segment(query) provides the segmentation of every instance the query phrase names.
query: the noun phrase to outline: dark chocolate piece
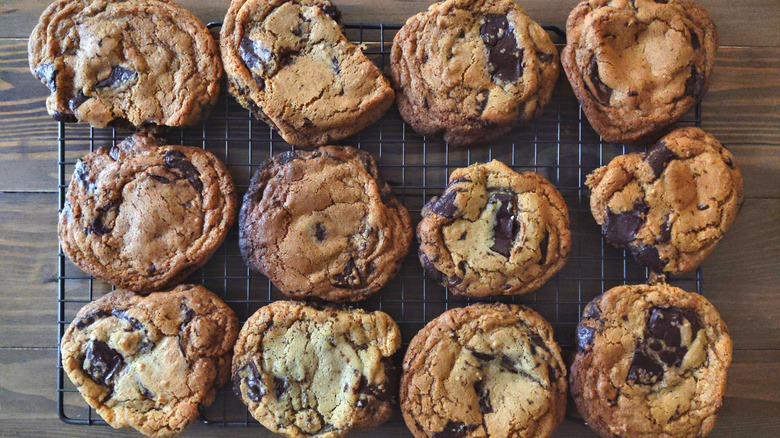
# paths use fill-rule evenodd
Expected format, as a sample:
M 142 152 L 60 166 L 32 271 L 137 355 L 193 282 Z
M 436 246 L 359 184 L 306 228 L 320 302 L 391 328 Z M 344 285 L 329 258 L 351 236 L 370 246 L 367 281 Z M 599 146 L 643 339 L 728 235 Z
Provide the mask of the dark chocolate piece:
M 522 63 L 523 53 L 523 49 L 518 48 L 513 29 L 510 27 L 506 15 L 498 15 L 493 14 L 486 15 L 484 21 L 480 27 L 480 35 L 486 46 L 488 53 L 488 62 L 492 75 L 493 81 L 514 82 L 522 75 L 523 69 Z
M 476 429 L 479 425 L 467 425 L 462 422 L 457 422 L 452 420 L 448 420 L 443 430 L 438 432 L 435 432 L 432 436 L 432 438 L 461 438 L 466 437 L 468 433 Z
M 193 187 L 201 194 L 203 189 L 203 184 L 200 178 L 200 174 L 196 167 L 191 163 L 183 153 L 177 150 L 168 150 L 165 154 L 165 164 L 170 168 L 175 169 L 182 173 L 184 178 L 186 178 Z
M 647 150 L 644 158 L 645 160 L 653 170 L 655 178 L 658 178 L 663 172 L 669 162 L 675 158 L 675 154 L 666 147 L 666 143 L 662 140 L 661 140 Z
M 500 205 L 495 214 L 495 222 L 493 226 L 493 244 L 490 249 L 506 257 L 509 257 L 511 249 L 517 234 L 517 226 L 514 212 L 515 208 L 515 199 L 514 195 L 507 193 L 494 193 L 489 198 L 488 203 L 500 202 Z
M 610 87 L 603 83 L 599 75 L 598 67 L 598 63 L 594 55 L 590 63 L 589 73 L 590 81 L 593 87 L 589 87 L 589 91 L 594 98 L 603 105 L 609 105 L 611 95 L 613 90 Z
M 111 386 L 113 379 L 124 366 L 125 362 L 122 356 L 118 351 L 111 348 L 104 342 L 96 340 L 91 340 L 87 346 L 83 365 L 85 373 L 94 381 L 105 386 Z
M 120 66 L 112 66 L 110 74 L 107 78 L 98 81 L 93 88 L 97 89 L 121 86 L 136 77 L 137 73 L 133 71 Z

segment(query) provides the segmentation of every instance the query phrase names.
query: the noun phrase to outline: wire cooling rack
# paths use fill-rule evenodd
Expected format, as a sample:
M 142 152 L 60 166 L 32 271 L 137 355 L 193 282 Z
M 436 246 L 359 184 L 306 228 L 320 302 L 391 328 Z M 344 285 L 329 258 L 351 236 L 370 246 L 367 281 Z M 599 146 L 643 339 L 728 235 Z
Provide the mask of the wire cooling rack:
M 498 158 L 518 172 L 531 171 L 540 173 L 560 190 L 569 208 L 572 246 L 567 264 L 555 277 L 537 291 L 528 295 L 480 300 L 518 303 L 528 305 L 545 317 L 553 326 L 556 340 L 564 351 L 573 349 L 575 329 L 583 308 L 591 299 L 614 286 L 647 282 L 648 274 L 627 252 L 606 244 L 589 210 L 589 191 L 584 185 L 585 177 L 594 169 L 609 162 L 614 156 L 646 149 L 603 142 L 589 125 L 562 72 L 552 99 L 541 116 L 533 123 L 517 128 L 500 140 L 475 148 L 451 148 L 440 139 L 420 136 L 404 123 L 393 106 L 378 123 L 337 144 L 356 146 L 371 153 L 396 196 L 409 211 L 415 224 L 419 221 L 421 208 L 430 197 L 441 194 L 453 169 Z M 294 149 L 264 123 L 255 119 L 222 89 L 221 99 L 209 118 L 198 126 L 170 130 L 163 134 L 170 144 L 199 146 L 215 154 L 228 166 L 241 197 L 246 190 L 253 172 L 269 156 Z M 455 296 L 424 274 L 417 257 L 417 247 L 414 243 L 396 278 L 378 293 L 356 306 L 370 310 L 381 310 L 392 316 L 401 329 L 404 347 L 394 359 L 399 365 L 406 346 L 413 336 L 429 321 L 452 307 L 461 307 L 476 301 Z M 265 277 L 248 269 L 239 254 L 237 229 L 233 226 L 225 243 L 205 266 L 189 278 L 188 282 L 202 284 L 220 296 L 235 312 L 242 323 L 261 306 L 285 298 Z M 58 137 L 59 205 L 61 210 L 75 162 L 87 153 L 122 140 L 131 132 L 60 123 Z M 111 290 L 111 286 L 85 274 L 67 260 L 60 249 L 58 256 L 58 340 L 82 306 Z M 345 33 L 381 68 L 386 71 L 393 37 L 400 25 L 345 25 Z M 64 422 L 79 424 L 106 424 L 84 401 L 67 377 L 58 361 L 57 395 L 59 416 Z M 201 411 L 201 420 L 208 424 L 227 426 L 259 426 L 230 388 L 220 390 L 215 403 Z M 668 278 L 669 282 L 686 290 L 702 293 L 701 270 L 690 274 Z M 701 126 L 701 109 L 699 105 L 678 124 L 684 126 Z M 398 408 L 386 426 L 399 427 L 402 421 Z M 559 28 L 545 28 L 561 40 L 564 34 Z

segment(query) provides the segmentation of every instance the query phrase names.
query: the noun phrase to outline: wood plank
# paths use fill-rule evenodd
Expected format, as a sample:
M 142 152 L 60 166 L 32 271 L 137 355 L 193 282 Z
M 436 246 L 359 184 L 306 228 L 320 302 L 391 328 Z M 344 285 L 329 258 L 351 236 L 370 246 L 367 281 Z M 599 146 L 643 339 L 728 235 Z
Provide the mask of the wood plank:
M 55 349 L 0 349 L 0 421 L 3 425 L 3 433 L 12 436 L 46 436 L 53 435 L 67 437 L 98 433 L 102 436 L 138 436 L 135 432 L 127 429 L 116 431 L 104 426 L 83 426 L 62 424 L 57 417 L 56 404 L 56 380 L 55 363 L 58 355 Z M 780 351 L 742 351 L 735 352 L 735 360 L 729 372 L 726 396 L 715 430 L 709 437 L 752 436 L 778 436 L 780 432 L 780 393 L 772 389 L 780 386 L 780 379 L 775 371 L 780 365 Z M 250 436 L 273 436 L 262 428 L 227 428 L 208 426 L 196 422 L 187 431 L 187 436 L 239 437 Z M 566 418 L 556 433 L 556 437 L 595 436 L 584 424 Z M 381 427 L 382 436 L 410 436 L 399 422 Z M 377 435 L 377 431 L 353 432 L 350 436 L 366 438 Z
M 710 0 L 704 3 L 718 26 L 720 45 L 780 46 L 780 28 L 777 23 L 780 7 L 775 0 Z M 409 17 L 426 9 L 434 1 L 424 0 L 386 0 L 382 1 L 360 0 L 333 0 L 334 4 L 342 11 L 344 22 L 351 22 L 401 24 Z M 6 0 L 0 8 L 0 18 L 3 24 L 0 28 L 0 37 L 27 37 L 36 23 L 41 13 L 51 2 L 50 0 Z M 517 2 L 526 9 L 532 18 L 540 23 L 564 27 L 568 14 L 578 2 L 574 0 L 556 0 L 538 1 L 522 0 Z M 228 8 L 229 0 L 216 0 L 208 2 L 197 0 L 179 0 L 178 3 L 189 10 L 204 22 L 221 21 Z

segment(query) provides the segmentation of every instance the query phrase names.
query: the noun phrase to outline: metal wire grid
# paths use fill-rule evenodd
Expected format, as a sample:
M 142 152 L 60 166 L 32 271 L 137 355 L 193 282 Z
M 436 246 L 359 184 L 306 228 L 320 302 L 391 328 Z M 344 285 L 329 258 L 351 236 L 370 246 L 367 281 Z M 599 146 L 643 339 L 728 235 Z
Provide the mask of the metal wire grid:
M 589 196 L 583 180 L 594 169 L 609 162 L 615 155 L 645 150 L 637 147 L 604 143 L 588 123 L 562 74 L 557 88 L 543 115 L 533 123 L 513 130 L 511 134 L 489 145 L 472 148 L 451 148 L 440 139 L 421 137 L 402 121 L 396 109 L 392 108 L 379 122 L 339 144 L 354 146 L 371 152 L 396 196 L 409 211 L 414 224 L 419 221 L 421 208 L 430 197 L 441 193 L 452 170 L 473 163 L 499 159 L 517 171 L 539 172 L 560 190 L 569 208 L 572 237 L 572 249 L 566 266 L 551 280 L 536 292 L 523 296 L 483 300 L 526 304 L 544 316 L 552 325 L 561 349 L 570 350 L 574 347 L 574 332 L 583 308 L 595 296 L 617 285 L 644 283 L 650 274 L 626 252 L 607 245 L 589 211 Z M 217 155 L 230 169 L 240 195 L 247 189 L 251 176 L 262 161 L 272 155 L 294 149 L 264 123 L 255 119 L 223 91 L 220 101 L 210 117 L 199 126 L 173 129 L 164 133 L 170 144 L 199 146 Z M 399 324 L 404 341 L 403 349 L 394 359 L 399 364 L 408 341 L 429 321 L 450 308 L 463 306 L 476 301 L 453 295 L 424 274 L 419 262 L 415 243 L 396 278 L 377 294 L 357 306 L 365 309 L 386 311 Z M 250 271 L 240 257 L 237 229 L 233 226 L 225 243 L 205 266 L 189 278 L 188 282 L 199 283 L 218 294 L 236 313 L 242 323 L 261 306 L 285 298 L 264 276 Z M 60 123 L 58 137 L 59 207 L 63 207 L 69 179 L 76 161 L 85 154 L 103 146 L 109 147 L 131 133 L 110 128 L 102 129 Z M 109 291 L 112 287 L 85 274 L 68 261 L 60 249 L 58 256 L 58 342 L 78 310 L 87 303 Z M 383 70 L 388 65 L 392 39 L 400 25 L 345 25 L 347 37 L 354 42 Z M 65 423 L 96 425 L 105 423 L 83 400 L 65 374 L 58 358 L 58 414 Z M 215 402 L 201 411 L 201 421 L 223 426 L 259 426 L 230 388 L 221 389 Z M 690 291 L 702 292 L 702 271 L 668 279 L 671 283 Z M 679 125 L 701 126 L 701 109 L 698 105 Z M 387 425 L 399 427 L 402 420 L 397 408 Z M 556 28 L 546 28 L 562 37 L 563 32 Z

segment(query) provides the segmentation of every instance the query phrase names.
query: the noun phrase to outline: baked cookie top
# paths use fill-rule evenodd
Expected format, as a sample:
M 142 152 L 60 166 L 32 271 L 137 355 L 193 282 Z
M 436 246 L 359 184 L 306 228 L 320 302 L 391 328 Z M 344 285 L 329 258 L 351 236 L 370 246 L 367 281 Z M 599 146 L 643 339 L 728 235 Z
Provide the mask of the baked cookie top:
M 275 128 L 288 143 L 305 147 L 315 147 L 350 136 L 377 121 L 392 104 L 394 93 L 389 83 L 378 68 L 355 46 L 349 43 L 339 26 L 340 12 L 327 0 L 232 0 L 221 31 L 220 45 L 231 94 L 257 117 Z
M 250 267 L 264 274 L 287 296 L 298 298 L 315 297 L 332 301 L 359 301 L 378 290 L 394 277 L 410 247 L 413 232 L 408 212 L 394 197 L 390 188 L 379 174 L 371 154 L 351 147 L 325 146 L 310 152 L 286 152 L 268 159 L 257 171 L 244 198 L 239 217 L 239 242 L 242 254 Z
M 341 437 L 354 428 L 373 427 L 386 421 L 391 413 L 397 389 L 397 374 L 390 358 L 401 346 L 400 329 L 386 313 L 327 306 L 317 307 L 296 301 L 277 301 L 258 310 L 245 324 L 236 343 L 232 369 L 235 391 L 247 405 L 251 414 L 264 426 L 274 432 L 293 437 L 315 436 L 325 438 Z
M 678 273 L 695 269 L 711 251 L 733 221 L 743 201 L 742 177 L 732 154 L 712 136 L 697 128 L 682 128 L 669 133 L 644 153 L 635 153 L 618 156 L 607 165 L 597 169 L 587 177 L 586 184 L 591 190 L 590 204 L 592 213 L 607 241 L 616 246 L 629 249 L 638 262 L 657 272 Z
M 116 286 L 137 291 L 158 290 L 181 281 L 205 263 L 222 243 L 235 219 L 237 206 L 234 186 L 228 170 L 213 154 L 196 147 L 162 145 L 157 138 L 136 133 L 110 149 L 101 148 L 77 161 L 58 224 L 58 233 L 63 252 L 74 263 L 84 271 Z
M 199 285 L 180 285 L 172 290 L 142 296 L 126 290 L 117 290 L 83 307 L 65 332 L 61 342 L 62 362 L 65 372 L 88 403 L 114 428 L 130 426 L 149 436 L 167 436 L 179 433 L 198 416 L 199 406 L 213 403 L 218 388 L 229 380 L 232 348 L 238 333 L 238 321 L 233 312 L 215 295 Z
M 422 219 L 417 228 L 420 261 L 427 273 L 455 294 L 478 297 L 492 295 L 523 294 L 537 289 L 564 266 L 570 249 L 570 237 L 568 211 L 564 200 L 555 187 L 540 175 L 532 172 L 518 174 L 501 162 L 494 160 L 485 164 L 476 164 L 453 171 L 449 178 L 449 183 L 440 197 L 433 197 L 422 209 Z
M 29 40 L 29 63 L 31 71 L 50 89 L 51 95 L 47 99 L 47 110 L 57 120 L 67 122 L 85 121 L 96 127 L 104 127 L 117 122 L 129 123 L 137 127 L 152 125 L 180 126 L 193 124 L 205 118 L 218 97 L 222 74 L 222 68 L 216 44 L 206 26 L 190 13 L 170 1 L 146 0 L 57 0 L 44 11 Z
M 402 412 L 407 426 L 415 437 L 549 437 L 564 417 L 566 398 L 566 370 L 550 326 L 540 315 L 528 308 L 516 305 L 480 303 L 447 311 L 427 324 L 411 341 L 404 360 L 400 394 Z
M 721 404 L 726 381 L 726 370 L 731 361 L 732 345 L 726 327 L 715 308 L 702 296 L 663 284 L 618 286 L 606 292 L 587 305 L 577 329 L 577 353 L 571 369 L 571 391 L 578 408 L 587 423 L 604 437 L 635 436 L 695 437 L 708 435 L 713 426 Z
M 511 0 L 447 0 L 430 6 L 428 10 L 411 17 L 395 36 L 391 56 L 391 76 L 397 95 L 398 108 L 405 121 L 423 135 L 443 134 L 445 140 L 454 145 L 467 145 L 496 138 L 507 133 L 516 122 L 526 122 L 539 114 L 550 98 L 559 72 L 557 51 L 546 32 Z
M 571 13 L 567 22 L 567 44 L 561 53 L 562 64 L 582 108 L 592 126 L 607 142 L 644 143 L 657 139 L 666 126 L 679 119 L 700 100 L 707 89 L 717 47 L 717 31 L 707 11 L 697 3 L 689 0 L 591 0 L 580 3 Z

